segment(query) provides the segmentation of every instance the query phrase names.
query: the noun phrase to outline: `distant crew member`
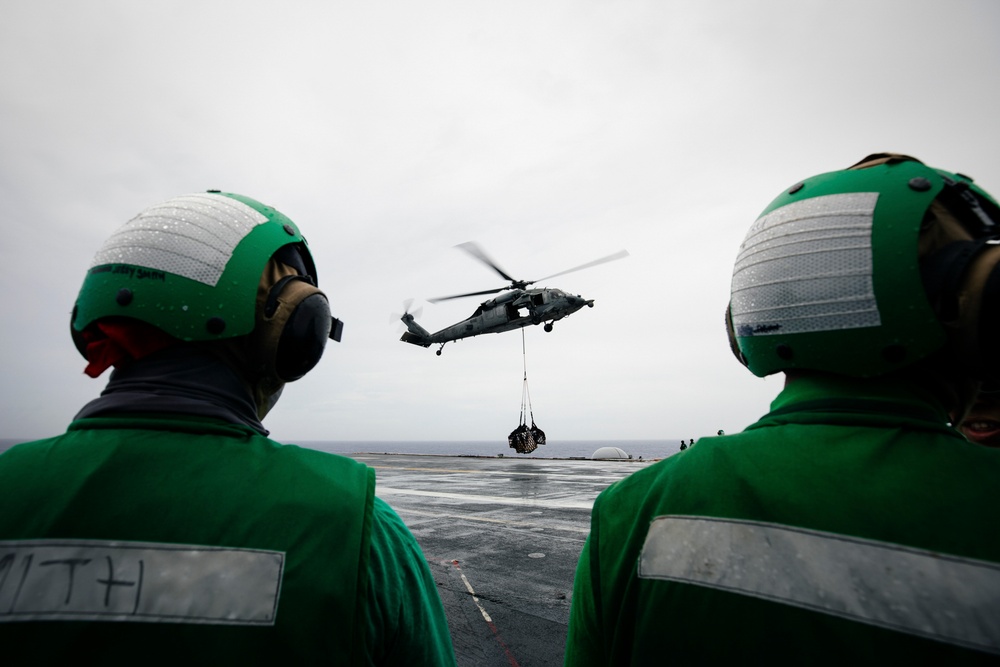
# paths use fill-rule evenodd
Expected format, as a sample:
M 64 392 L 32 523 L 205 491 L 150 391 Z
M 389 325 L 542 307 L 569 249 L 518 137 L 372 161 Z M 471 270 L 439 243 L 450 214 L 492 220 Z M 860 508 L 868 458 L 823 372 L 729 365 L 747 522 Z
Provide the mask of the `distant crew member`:
M 1000 651 L 1000 452 L 970 443 L 948 424 L 950 412 L 961 414 L 971 405 L 979 380 L 1000 378 L 1000 210 L 994 200 L 965 176 L 935 169 L 904 155 L 878 153 L 849 168 L 809 178 L 782 193 L 751 226 L 736 260 L 727 319 L 734 353 L 756 376 L 785 373 L 785 386 L 765 416 L 740 434 L 700 439 L 697 451 L 665 459 L 616 483 L 602 493 L 593 507 L 591 530 L 576 572 L 566 655 L 567 665 L 735 664 L 946 665 L 997 662 Z
M 319 290 L 314 260 L 297 226 L 278 211 L 246 197 L 213 191 L 175 198 L 145 210 L 112 235 L 94 257 L 72 311 L 71 334 L 92 378 L 115 367 L 101 396 L 84 406 L 63 435 L 14 447 L 0 457 L 0 641 L 4 664 L 389 665 L 452 665 L 455 659 L 441 602 L 419 546 L 395 512 L 375 495 L 375 471 L 350 459 L 274 442 L 261 422 L 287 383 L 303 376 L 319 361 L 328 337 L 339 341 L 342 324 L 331 316 L 327 295 Z

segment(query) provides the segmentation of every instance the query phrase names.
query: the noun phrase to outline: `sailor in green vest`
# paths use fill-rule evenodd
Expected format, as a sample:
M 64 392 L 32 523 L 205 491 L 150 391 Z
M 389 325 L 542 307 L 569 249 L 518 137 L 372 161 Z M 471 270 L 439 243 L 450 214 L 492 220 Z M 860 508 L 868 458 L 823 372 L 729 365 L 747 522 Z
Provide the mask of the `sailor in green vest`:
M 995 201 L 966 176 L 931 168 L 908 156 L 878 153 L 847 169 L 809 178 L 783 191 L 751 226 L 736 259 L 727 319 L 733 351 L 755 376 L 784 372 L 786 384 L 765 416 L 739 434 L 714 436 L 612 485 L 599 496 L 592 511 L 591 530 L 576 572 L 566 655 L 567 665 L 736 664 L 968 664 L 1000 661 L 1000 451 L 968 442 L 949 423 L 949 414 L 960 414 L 972 404 L 979 381 L 1000 377 L 1000 212 Z
M 296 224 L 274 209 L 241 195 L 212 191 L 175 198 L 143 211 L 113 234 L 95 255 L 72 312 L 71 334 L 93 378 L 114 367 L 105 391 L 81 410 L 64 435 L 17 446 L 0 455 L 0 661 L 4 664 L 215 664 L 451 665 L 455 660 L 442 605 L 420 547 L 397 515 L 375 495 L 375 471 L 353 460 L 271 441 L 261 422 L 286 383 L 302 377 L 318 363 L 328 338 L 340 341 L 342 322 L 332 317 L 327 296 L 319 290 L 313 258 Z

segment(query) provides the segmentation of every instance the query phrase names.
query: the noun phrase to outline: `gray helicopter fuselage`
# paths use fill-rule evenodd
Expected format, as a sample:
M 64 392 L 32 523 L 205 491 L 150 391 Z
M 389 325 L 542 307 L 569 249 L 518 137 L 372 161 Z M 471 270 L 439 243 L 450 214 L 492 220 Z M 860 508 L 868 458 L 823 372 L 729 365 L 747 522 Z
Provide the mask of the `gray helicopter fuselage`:
M 592 306 L 594 302 L 577 295 L 571 295 L 556 288 L 535 288 L 531 289 L 514 289 L 482 302 L 469 318 L 431 334 L 418 325 L 411 314 L 406 314 L 401 318 L 408 328 L 401 340 L 426 347 L 432 344 L 439 344 L 487 333 L 500 333 L 546 322 L 547 331 L 553 322 L 568 316 L 585 306 Z

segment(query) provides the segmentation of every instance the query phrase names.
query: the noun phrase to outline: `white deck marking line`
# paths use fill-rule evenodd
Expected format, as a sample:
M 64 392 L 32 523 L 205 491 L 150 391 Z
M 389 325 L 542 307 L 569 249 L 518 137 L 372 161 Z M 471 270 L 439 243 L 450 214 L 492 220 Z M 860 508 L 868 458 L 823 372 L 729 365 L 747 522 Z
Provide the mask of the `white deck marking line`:
M 376 495 L 412 495 L 428 497 L 446 498 L 472 502 L 557 508 L 591 510 L 593 505 L 593 499 L 587 502 L 577 501 L 570 501 L 530 499 L 511 497 L 489 496 L 466 494 L 385 487 L 376 485 Z
M 502 639 L 496 626 L 487 612 L 478 599 L 473 588 L 461 569 L 457 560 L 452 560 L 451 564 L 459 573 L 464 583 L 472 598 L 498 643 L 500 644 L 511 667 L 519 667 L 519 664 L 510 649 Z
M 608 479 L 615 480 L 621 479 L 623 475 L 601 474 L 592 473 L 579 475 L 569 473 L 547 472 L 530 472 L 506 470 L 488 470 L 412 467 L 405 467 L 385 465 L 377 465 L 365 464 L 374 469 L 399 470 L 425 472 L 479 474 L 493 475 L 500 474 L 524 476 L 536 476 L 552 478 L 578 479 L 583 481 Z M 365 457 L 357 456 L 359 460 Z
M 459 573 L 462 580 L 473 600 L 486 622 L 492 623 L 492 619 L 480 602 L 473 588 L 463 572 L 459 568 Z
M 542 526 L 539 524 L 520 521 L 489 518 L 487 517 L 475 517 L 466 515 L 447 513 L 436 513 L 404 508 L 393 507 L 397 513 L 408 513 L 435 518 L 450 518 L 464 520 L 484 522 L 521 527 L 534 528 L 548 528 L 555 531 L 574 532 L 585 534 L 590 532 L 589 528 L 583 528 L 559 526 Z

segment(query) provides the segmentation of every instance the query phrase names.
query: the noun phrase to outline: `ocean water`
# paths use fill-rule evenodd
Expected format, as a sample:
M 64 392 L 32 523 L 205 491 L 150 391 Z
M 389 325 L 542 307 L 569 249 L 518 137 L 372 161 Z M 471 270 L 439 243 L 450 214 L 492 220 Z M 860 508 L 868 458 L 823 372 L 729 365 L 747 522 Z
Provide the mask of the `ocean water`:
M 323 451 L 341 454 L 365 453 L 416 454 L 448 456 L 480 456 L 495 457 L 499 455 L 514 458 L 588 458 L 601 447 L 618 447 L 637 460 L 641 456 L 644 460 L 665 458 L 679 451 L 680 440 L 572 440 L 560 441 L 549 438 L 547 444 L 539 446 L 529 454 L 519 454 L 507 444 L 505 440 L 487 441 L 301 441 L 294 444 Z
M 550 438 L 548 442 L 529 454 L 519 454 L 509 447 L 505 440 L 485 441 L 296 441 L 287 443 L 336 454 L 372 453 L 403 454 L 416 454 L 446 456 L 481 456 L 494 457 L 501 455 L 512 458 L 588 458 L 599 448 L 608 446 L 620 448 L 635 459 L 641 458 L 645 460 L 664 458 L 678 452 L 681 440 L 558 440 Z M 0 439 L 0 452 L 24 440 L 12 439 Z

